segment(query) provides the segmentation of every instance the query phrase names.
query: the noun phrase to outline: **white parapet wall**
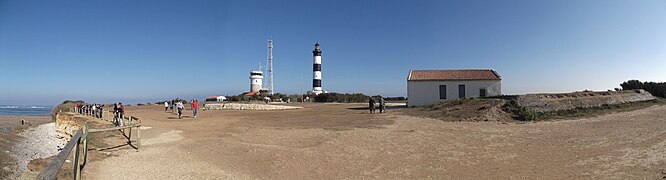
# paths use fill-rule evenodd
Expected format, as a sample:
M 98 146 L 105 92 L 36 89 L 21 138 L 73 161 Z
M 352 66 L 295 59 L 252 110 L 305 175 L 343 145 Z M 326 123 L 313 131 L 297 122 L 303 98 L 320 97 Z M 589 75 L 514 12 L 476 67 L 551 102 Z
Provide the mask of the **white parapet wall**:
M 277 105 L 267 104 L 254 104 L 232 103 L 222 103 L 220 104 L 206 104 L 204 108 L 208 110 L 287 110 L 298 109 L 302 109 L 302 107 L 294 106 Z
M 561 93 L 543 94 L 535 94 L 517 95 L 517 101 L 518 106 L 524 107 L 536 112 L 551 112 L 567 110 L 579 108 L 585 108 L 598 107 L 606 105 L 614 105 L 634 102 L 654 100 L 655 98 L 649 92 L 642 90 L 625 90 L 621 91 L 612 91 L 590 92 Z

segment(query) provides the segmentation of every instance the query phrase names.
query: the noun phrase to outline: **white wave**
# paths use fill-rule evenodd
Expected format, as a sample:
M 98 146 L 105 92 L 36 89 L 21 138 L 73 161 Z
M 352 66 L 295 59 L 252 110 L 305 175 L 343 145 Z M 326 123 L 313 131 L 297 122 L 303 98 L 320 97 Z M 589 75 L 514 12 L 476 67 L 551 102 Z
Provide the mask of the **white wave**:
M 26 106 L 12 105 L 2 105 L 4 106 L 0 106 L 0 109 L 42 109 L 49 108 L 51 107 L 40 106 L 30 105 Z

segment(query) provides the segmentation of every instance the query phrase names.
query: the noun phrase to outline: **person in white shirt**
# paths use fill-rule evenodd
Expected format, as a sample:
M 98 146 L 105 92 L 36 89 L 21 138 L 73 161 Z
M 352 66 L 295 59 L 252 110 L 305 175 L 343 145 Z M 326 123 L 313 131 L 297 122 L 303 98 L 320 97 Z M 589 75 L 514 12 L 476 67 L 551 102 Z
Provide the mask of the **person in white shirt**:
M 166 101 L 164 102 L 165 112 L 168 111 L 169 105 L 168 101 Z
M 181 100 L 178 100 L 177 103 L 176 102 L 179 118 L 180 119 L 182 119 L 182 113 L 184 106 Z

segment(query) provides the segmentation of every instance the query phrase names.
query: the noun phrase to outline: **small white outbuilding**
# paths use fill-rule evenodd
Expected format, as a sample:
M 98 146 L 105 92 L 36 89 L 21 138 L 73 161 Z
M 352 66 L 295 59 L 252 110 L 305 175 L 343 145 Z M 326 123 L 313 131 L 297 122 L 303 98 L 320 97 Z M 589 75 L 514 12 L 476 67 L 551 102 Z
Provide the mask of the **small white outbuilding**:
M 501 77 L 496 71 L 489 69 L 468 69 L 464 70 L 410 70 L 407 81 L 408 87 L 408 107 L 432 104 L 445 100 L 473 97 L 479 97 L 496 96 L 501 95 Z

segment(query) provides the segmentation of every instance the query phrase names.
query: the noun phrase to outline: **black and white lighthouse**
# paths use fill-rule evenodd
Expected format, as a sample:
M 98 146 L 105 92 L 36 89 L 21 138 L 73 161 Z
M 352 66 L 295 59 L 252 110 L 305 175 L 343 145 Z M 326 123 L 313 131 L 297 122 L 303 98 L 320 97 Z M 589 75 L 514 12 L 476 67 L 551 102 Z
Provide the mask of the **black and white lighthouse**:
M 313 88 L 311 92 L 316 95 L 326 92 L 322 89 L 322 84 L 321 61 L 322 63 L 321 58 L 322 50 L 321 52 L 319 43 L 315 43 L 315 49 L 311 52 L 313 52 L 314 61 L 313 68 Z

